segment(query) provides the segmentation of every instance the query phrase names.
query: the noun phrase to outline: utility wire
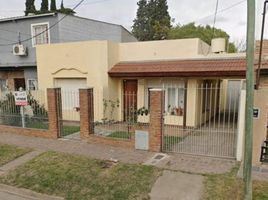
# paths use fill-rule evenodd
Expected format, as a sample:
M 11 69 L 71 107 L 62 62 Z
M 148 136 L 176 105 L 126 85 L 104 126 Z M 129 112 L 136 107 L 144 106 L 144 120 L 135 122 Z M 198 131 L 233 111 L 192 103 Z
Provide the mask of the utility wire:
M 228 7 L 218 10 L 216 14 L 218 14 L 224 12 L 233 8 L 241 4 L 246 2 L 248 0 L 244 0 L 240 1 L 231 5 Z M 215 16 L 215 12 L 214 14 L 211 14 L 207 16 L 194 20 L 192 21 L 196 22 L 199 22 L 207 18 L 209 18 Z
M 49 30 L 50 30 L 66 18 L 68 16 L 67 14 L 65 15 L 55 23 L 48 28 L 47 30 L 40 32 L 40 33 L 33 36 L 29 38 L 22 40 L 21 39 L 21 43 L 31 40 L 36 37 L 41 35 Z M 82 0 L 77 4 L 71 9 L 73 10 L 77 9 L 85 0 Z M 15 43 L 10 43 L 4 44 L 0 44 L 0 46 L 12 46 L 17 44 L 17 42 Z
M 214 37 L 215 33 L 215 28 L 217 17 L 218 10 L 219 0 L 217 0 L 216 5 L 214 17 L 213 24 L 212 28 L 213 26 L 213 33 L 211 39 L 211 41 Z

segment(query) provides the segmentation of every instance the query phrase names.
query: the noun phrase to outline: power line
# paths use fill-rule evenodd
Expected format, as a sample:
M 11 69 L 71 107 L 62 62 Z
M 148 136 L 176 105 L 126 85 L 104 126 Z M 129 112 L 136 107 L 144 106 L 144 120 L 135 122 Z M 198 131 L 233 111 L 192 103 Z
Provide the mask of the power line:
M 217 17 L 218 10 L 219 0 L 217 0 L 216 5 L 214 17 L 213 24 L 212 28 L 213 26 L 213 32 L 211 40 L 214 38 L 215 32 L 215 28 Z
M 36 37 L 41 35 L 49 30 L 50 30 L 66 18 L 68 16 L 67 14 L 65 15 L 55 23 L 49 27 L 49 28 L 44 31 L 40 32 L 40 33 L 35 35 L 31 37 L 20 41 L 20 42 L 24 43 L 22 42 L 26 42 L 33 39 L 33 38 L 37 38 Z M 80 6 L 85 0 L 82 0 L 71 9 L 74 10 Z M 0 44 L 0 46 L 12 46 L 18 44 L 16 43 L 10 43 L 6 44 Z
M 217 11 L 216 15 L 217 14 L 224 12 L 233 8 L 241 4 L 246 2 L 248 0 L 243 0 L 241 1 L 240 1 L 231 5 L 230 6 Z M 215 16 L 215 13 L 211 14 L 207 16 L 200 18 L 196 20 L 192 20 L 195 22 L 202 21 L 204 19 L 209 18 Z

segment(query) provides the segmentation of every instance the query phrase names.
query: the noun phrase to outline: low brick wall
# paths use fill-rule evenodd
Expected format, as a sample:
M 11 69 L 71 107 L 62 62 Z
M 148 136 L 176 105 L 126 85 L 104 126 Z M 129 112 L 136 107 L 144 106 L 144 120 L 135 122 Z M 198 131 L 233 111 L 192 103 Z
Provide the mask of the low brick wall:
M 135 148 L 135 140 L 134 133 L 131 137 L 131 139 L 121 139 L 109 138 L 100 136 L 92 135 L 88 136 L 87 142 L 88 141 L 90 143 L 101 144 L 108 145 L 116 147 L 119 147 L 133 149 Z
M 31 136 L 45 138 L 53 139 L 57 139 L 57 135 L 55 135 L 55 133 L 48 130 L 35 129 L 25 128 L 16 127 L 0 125 L 0 129 L 2 133 L 6 132 L 7 133 L 17 134 L 27 136 Z

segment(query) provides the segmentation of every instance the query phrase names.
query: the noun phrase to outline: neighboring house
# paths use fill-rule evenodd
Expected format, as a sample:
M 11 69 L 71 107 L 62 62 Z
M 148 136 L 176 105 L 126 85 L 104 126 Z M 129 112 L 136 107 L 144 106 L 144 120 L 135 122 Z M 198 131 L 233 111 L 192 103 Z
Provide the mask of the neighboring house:
M 74 16 L 68 16 L 58 13 L 51 13 L 47 14 L 17 17 L 2 19 L 0 21 L 0 86 L 1 90 L 5 90 L 7 87 L 11 90 L 16 90 L 20 87 L 31 90 L 36 90 L 38 86 L 36 63 L 36 47 L 37 45 L 69 42 L 91 40 L 107 40 L 115 42 L 130 42 L 137 41 L 135 37 L 127 30 L 123 26 Z
M 166 124 L 172 124 L 190 126 L 194 127 L 205 121 L 197 115 L 209 105 L 209 100 L 201 105 L 202 99 L 205 101 L 204 88 L 208 87 L 221 87 L 225 90 L 234 88 L 232 101 L 236 102 L 239 101 L 239 92 L 242 86 L 242 81 L 245 77 L 245 71 L 246 65 L 245 54 L 231 54 L 220 52 L 211 53 L 211 47 L 199 39 L 184 39 L 180 40 L 174 40 L 143 42 L 123 43 L 117 43 L 106 41 L 94 41 L 37 46 L 37 57 L 39 88 L 43 90 L 49 87 L 60 87 L 64 90 L 69 89 L 76 91 L 80 88 L 90 87 L 94 87 L 98 100 L 98 104 L 102 104 L 102 99 L 109 99 L 114 100 L 118 98 L 122 103 L 117 117 L 120 121 L 128 117 L 122 113 L 128 113 L 131 106 L 137 108 L 149 107 L 148 97 L 150 88 L 164 88 L 165 92 L 165 112 L 172 112 L 176 109 L 180 113 L 166 118 Z M 220 106 L 226 110 L 226 96 L 220 103 L 218 95 L 216 98 L 217 90 L 210 93 L 217 102 L 217 106 L 214 110 Z M 96 120 L 102 120 L 102 105 L 94 105 L 100 107 L 95 113 Z M 142 122 L 148 122 L 148 116 L 138 119 Z M 133 93 L 131 101 L 128 98 L 127 93 Z M 238 110 L 238 104 L 234 109 Z M 228 90 L 225 96 L 229 95 Z

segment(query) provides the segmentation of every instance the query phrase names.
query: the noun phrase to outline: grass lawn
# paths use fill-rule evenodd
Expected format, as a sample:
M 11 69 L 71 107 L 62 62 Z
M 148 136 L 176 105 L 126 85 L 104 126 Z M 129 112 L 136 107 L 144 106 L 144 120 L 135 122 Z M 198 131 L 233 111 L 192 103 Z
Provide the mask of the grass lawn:
M 48 122 L 36 121 L 30 121 L 32 122 L 27 122 L 26 125 L 27 128 L 44 129 L 48 130 Z M 63 136 L 66 136 L 80 131 L 80 126 L 67 125 L 63 125 Z
M 243 198 L 243 184 L 242 180 L 237 178 L 238 167 L 236 167 L 231 170 L 233 171 L 223 174 L 214 174 L 206 175 L 205 186 L 206 189 L 204 199 L 207 200 L 242 200 Z M 268 199 L 268 182 L 257 181 L 253 181 L 253 199 L 256 200 L 264 200 Z
M 107 137 L 115 138 L 122 139 L 130 139 L 131 137 L 131 133 L 129 133 L 125 131 L 116 131 L 114 132 L 113 132 L 109 135 Z
M 21 156 L 31 151 L 29 148 L 21 148 L 14 146 L 10 145 L 0 144 L 0 166 L 1 166 Z
M 75 126 L 67 125 L 63 125 L 63 136 L 71 135 L 72 134 L 80 131 L 80 126 Z
M 164 138 L 164 149 L 168 151 L 171 150 L 172 150 L 173 145 L 178 143 L 183 139 L 182 137 L 174 136 L 169 136 L 165 135 Z
M 124 164 L 119 163 L 115 165 L 107 161 L 89 159 L 85 157 L 53 152 L 46 152 L 18 168 L 6 176 L 0 179 L 0 182 L 11 185 L 30 189 L 41 193 L 52 194 L 64 197 L 65 199 L 82 200 L 94 199 L 97 200 L 119 200 L 142 199 L 148 199 L 148 194 L 150 191 L 153 184 L 161 173 L 161 170 L 151 166 Z

